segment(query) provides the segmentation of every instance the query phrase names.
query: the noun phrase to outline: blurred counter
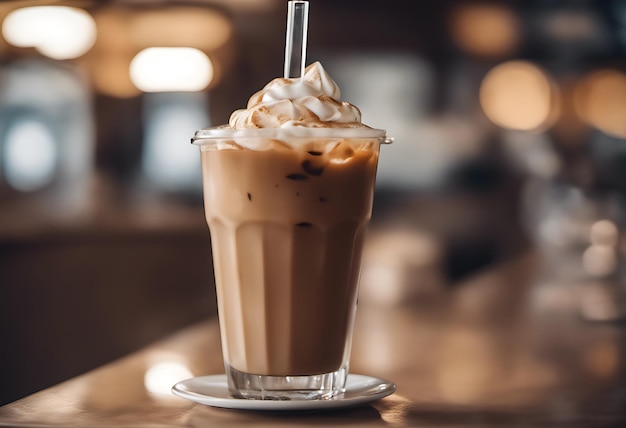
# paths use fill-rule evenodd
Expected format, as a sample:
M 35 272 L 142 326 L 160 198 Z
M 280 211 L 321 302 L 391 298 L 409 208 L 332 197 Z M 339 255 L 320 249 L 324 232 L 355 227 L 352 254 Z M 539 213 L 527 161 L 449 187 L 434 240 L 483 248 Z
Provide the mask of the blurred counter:
M 89 373 L 0 408 L 0 425 L 13 426 L 247 426 L 252 423 L 258 426 L 440 426 L 496 426 L 623 427 L 626 423 L 626 331 L 623 325 L 587 323 L 577 315 L 542 311 L 535 303 L 541 283 L 537 281 L 539 260 L 532 255 L 526 255 L 472 277 L 430 305 L 406 304 L 387 305 L 368 298 L 361 299 L 356 325 L 351 371 L 389 379 L 397 383 L 398 389 L 395 394 L 368 406 L 326 413 L 265 413 L 222 410 L 193 404 L 169 394 L 170 385 L 185 377 L 223 372 L 217 320 L 208 320 L 186 328 L 163 340 Z

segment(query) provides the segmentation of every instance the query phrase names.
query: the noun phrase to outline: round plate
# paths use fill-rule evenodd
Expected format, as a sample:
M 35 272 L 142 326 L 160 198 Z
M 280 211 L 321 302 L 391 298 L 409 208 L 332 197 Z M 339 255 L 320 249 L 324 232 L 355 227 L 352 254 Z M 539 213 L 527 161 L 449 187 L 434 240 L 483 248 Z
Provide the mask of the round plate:
M 178 396 L 198 403 L 215 407 L 234 409 L 257 410 L 309 410 L 334 409 L 362 405 L 380 399 L 393 393 L 396 389 L 396 384 L 380 379 L 362 375 L 350 374 L 347 378 L 345 393 L 341 397 L 323 400 L 264 400 L 242 399 L 232 397 L 228 389 L 226 375 L 216 375 L 197 377 L 185 380 L 178 383 L 172 388 L 172 392 Z

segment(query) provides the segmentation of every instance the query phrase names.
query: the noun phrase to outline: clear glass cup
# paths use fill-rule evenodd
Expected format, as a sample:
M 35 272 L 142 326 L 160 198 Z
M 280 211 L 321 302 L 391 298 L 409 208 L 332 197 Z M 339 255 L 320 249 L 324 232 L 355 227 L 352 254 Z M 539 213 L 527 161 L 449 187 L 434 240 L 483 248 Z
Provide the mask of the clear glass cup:
M 365 231 L 370 219 L 380 143 L 391 142 L 380 129 L 263 129 L 233 130 L 229 128 L 209 128 L 197 132 L 192 140 L 201 150 L 205 212 L 211 235 L 223 356 L 230 390 L 234 397 L 257 399 L 326 399 L 343 393 L 348 370 L 353 324 L 356 306 L 362 247 Z

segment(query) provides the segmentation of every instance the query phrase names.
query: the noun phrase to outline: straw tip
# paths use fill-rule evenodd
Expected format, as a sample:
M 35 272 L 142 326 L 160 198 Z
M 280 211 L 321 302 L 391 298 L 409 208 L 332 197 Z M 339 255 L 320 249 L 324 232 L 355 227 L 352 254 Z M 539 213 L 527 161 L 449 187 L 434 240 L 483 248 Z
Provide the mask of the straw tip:
M 285 52 L 284 75 L 285 78 L 301 78 L 304 73 L 304 69 L 306 58 L 307 35 L 308 29 L 308 16 L 309 2 L 302 0 L 290 0 L 288 6 Z

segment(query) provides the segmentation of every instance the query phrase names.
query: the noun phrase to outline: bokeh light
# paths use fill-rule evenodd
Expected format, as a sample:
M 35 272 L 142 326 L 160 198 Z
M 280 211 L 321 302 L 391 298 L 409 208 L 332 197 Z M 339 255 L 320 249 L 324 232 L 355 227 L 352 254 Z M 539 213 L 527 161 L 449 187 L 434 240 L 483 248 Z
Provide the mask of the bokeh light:
M 558 113 L 556 99 L 555 88 L 547 74 L 532 63 L 523 61 L 510 61 L 497 66 L 488 72 L 483 81 L 480 88 L 480 103 L 485 114 L 491 121 L 500 126 L 508 129 L 529 131 L 540 130 L 550 125 L 555 120 Z
M 451 19 L 451 35 L 458 46 L 469 53 L 484 56 L 500 56 L 508 54 L 515 50 L 519 42 L 520 35 L 518 18 L 512 10 L 505 5 L 467 4 L 454 9 Z
M 89 73 L 98 92 L 120 98 L 129 98 L 139 95 L 141 91 L 132 80 L 129 72 L 131 61 L 141 51 L 156 47 L 178 49 L 185 47 L 196 49 L 210 56 L 211 74 L 209 86 L 217 85 L 231 52 L 225 47 L 233 36 L 233 24 L 231 18 L 220 10 L 209 7 L 198 7 L 172 4 L 162 8 L 136 8 L 121 4 L 117 4 L 98 9 L 94 13 L 98 28 L 99 38 L 86 63 Z M 155 73 L 162 70 L 152 70 L 148 73 Z M 167 91 L 177 91 L 178 89 L 167 89 Z
M 3 22 L 2 33 L 7 42 L 18 47 L 30 47 L 51 58 L 61 60 L 77 58 L 89 51 L 96 41 L 96 25 L 94 19 L 85 10 L 64 6 L 34 6 L 17 9 L 8 14 Z
M 155 47 L 142 50 L 132 60 L 130 66 L 131 79 L 137 88 L 145 92 L 194 92 L 203 90 L 209 85 L 213 76 L 213 66 L 208 56 L 198 49 L 186 47 Z
M 592 225 L 590 229 L 590 242 L 595 245 L 598 245 L 612 247 L 616 246 L 618 241 L 619 233 L 618 229 L 614 222 L 607 220 L 599 220 Z
M 612 274 L 617 269 L 617 256 L 616 252 L 613 248 L 601 245 L 592 245 L 586 249 L 582 257 L 582 264 L 585 271 L 591 275 L 600 277 Z
M 171 388 L 178 382 L 193 377 L 193 375 L 188 367 L 181 362 L 175 361 L 164 361 L 153 365 L 146 371 L 144 378 L 144 384 L 146 389 L 151 393 L 161 395 L 171 396 Z
M 613 69 L 606 69 L 593 72 L 583 77 L 576 87 L 574 94 L 574 103 L 577 114 L 582 120 L 607 134 L 620 138 L 626 138 L 626 73 Z
M 21 191 L 34 191 L 46 185 L 52 180 L 57 159 L 57 153 L 55 140 L 49 128 L 39 121 L 28 118 L 19 121 L 11 126 L 7 133 L 5 143 L 5 174 L 7 182 L 14 188 Z

